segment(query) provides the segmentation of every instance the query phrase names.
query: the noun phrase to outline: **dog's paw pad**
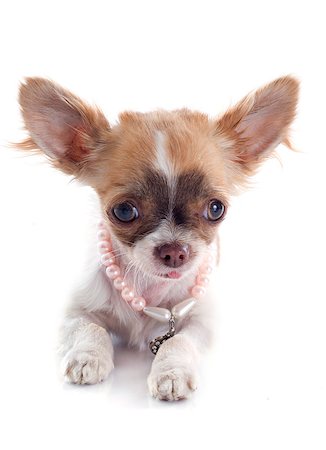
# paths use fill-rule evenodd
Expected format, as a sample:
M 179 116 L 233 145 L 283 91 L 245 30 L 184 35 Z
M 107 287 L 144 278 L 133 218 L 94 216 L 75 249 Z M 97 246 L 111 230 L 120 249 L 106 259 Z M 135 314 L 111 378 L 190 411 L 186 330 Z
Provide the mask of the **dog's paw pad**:
M 95 384 L 105 380 L 113 368 L 113 363 L 111 357 L 104 357 L 95 351 L 70 351 L 63 359 L 61 364 L 62 372 L 66 381 L 77 384 Z
M 173 369 L 159 373 L 156 372 L 149 375 L 148 382 L 149 389 L 152 396 L 161 400 L 168 400 L 170 401 L 188 398 L 197 386 L 196 377 L 194 374 L 183 369 Z

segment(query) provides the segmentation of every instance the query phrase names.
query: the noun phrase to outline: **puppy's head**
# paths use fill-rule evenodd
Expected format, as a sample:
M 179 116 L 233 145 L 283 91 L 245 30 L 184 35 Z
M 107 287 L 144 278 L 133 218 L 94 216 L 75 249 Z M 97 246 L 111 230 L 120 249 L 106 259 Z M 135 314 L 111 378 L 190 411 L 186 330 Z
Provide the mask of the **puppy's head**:
M 212 120 L 203 114 L 184 109 L 170 112 L 160 111 L 145 114 L 128 112 L 121 114 L 118 124 L 111 127 L 99 109 L 90 106 L 68 91 L 48 80 L 36 78 L 27 79 L 20 89 L 20 102 L 25 123 L 30 137 L 20 145 L 26 149 L 40 149 L 50 158 L 54 166 L 92 186 L 99 195 L 103 213 L 121 250 L 136 268 L 149 276 L 173 279 L 179 278 L 196 267 L 216 235 L 218 226 L 226 214 L 230 195 L 239 187 L 243 186 L 262 161 L 268 157 L 279 143 L 287 141 L 288 128 L 294 118 L 298 92 L 298 82 L 289 76 L 277 80 L 249 95 L 219 118 Z

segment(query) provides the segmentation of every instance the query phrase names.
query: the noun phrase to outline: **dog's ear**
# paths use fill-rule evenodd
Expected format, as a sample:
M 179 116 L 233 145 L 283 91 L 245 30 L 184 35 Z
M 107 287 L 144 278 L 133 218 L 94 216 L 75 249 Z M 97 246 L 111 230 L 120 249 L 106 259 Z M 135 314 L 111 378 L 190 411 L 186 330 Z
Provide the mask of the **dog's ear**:
M 289 127 L 295 116 L 298 97 L 299 83 L 294 77 L 286 76 L 276 80 L 249 95 L 225 113 L 215 124 L 215 131 L 226 143 L 228 156 L 237 166 L 237 170 L 246 175 L 251 175 L 259 164 L 266 158 L 271 155 L 273 149 L 282 142 L 290 146 L 288 136 Z
M 49 80 L 40 78 L 27 78 L 20 88 L 19 100 L 25 125 L 29 133 L 30 137 L 20 144 L 21 149 L 41 149 L 52 161 L 53 165 L 67 173 L 78 176 L 83 168 L 96 157 L 95 153 L 100 143 L 110 131 L 109 124 L 101 111 L 88 105 L 67 90 Z

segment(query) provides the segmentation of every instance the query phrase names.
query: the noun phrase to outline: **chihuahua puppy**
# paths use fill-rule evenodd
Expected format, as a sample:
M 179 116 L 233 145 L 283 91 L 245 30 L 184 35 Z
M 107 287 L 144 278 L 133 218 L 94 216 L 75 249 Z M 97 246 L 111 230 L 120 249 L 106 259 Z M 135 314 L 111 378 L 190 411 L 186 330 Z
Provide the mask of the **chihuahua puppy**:
M 217 119 L 210 119 L 204 114 L 184 109 L 169 112 L 161 110 L 149 113 L 125 112 L 120 115 L 118 124 L 111 126 L 98 108 L 90 106 L 69 91 L 46 79 L 28 78 L 21 86 L 19 99 L 23 117 L 29 137 L 19 145 L 25 150 L 43 151 L 56 168 L 92 187 L 98 195 L 102 221 L 100 233 L 100 258 L 95 242 L 92 260 L 71 303 L 63 325 L 61 341 L 62 369 L 67 381 L 80 384 L 93 384 L 104 380 L 113 368 L 114 353 L 111 336 L 118 335 L 130 345 L 142 350 L 156 335 L 165 333 L 168 321 L 171 333 L 159 342 L 148 379 L 149 391 L 153 397 L 166 400 L 186 399 L 196 387 L 199 356 L 209 343 L 213 326 L 211 315 L 215 294 L 206 288 L 210 264 L 207 259 L 208 250 L 215 246 L 213 262 L 217 260 L 218 246 L 217 236 L 219 225 L 225 216 L 231 196 L 247 184 L 248 179 L 281 142 L 289 146 L 288 129 L 295 116 L 299 84 L 293 77 L 282 77 L 249 95 Z M 170 308 L 178 321 L 172 323 Z

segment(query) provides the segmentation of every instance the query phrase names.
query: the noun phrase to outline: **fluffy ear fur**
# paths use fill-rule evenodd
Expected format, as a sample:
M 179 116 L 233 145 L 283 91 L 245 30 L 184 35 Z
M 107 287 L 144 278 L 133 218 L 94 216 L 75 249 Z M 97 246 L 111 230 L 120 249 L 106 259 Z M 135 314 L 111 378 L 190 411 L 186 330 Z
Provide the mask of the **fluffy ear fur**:
M 92 160 L 97 147 L 109 130 L 109 124 L 100 110 L 89 106 L 77 97 L 60 86 L 46 79 L 38 78 L 27 78 L 25 83 L 21 85 L 19 99 L 25 124 L 30 136 L 27 140 L 21 143 L 20 147 L 26 149 L 41 149 L 52 161 L 55 166 L 67 173 L 77 176 L 86 164 Z
M 217 122 L 215 129 L 218 135 L 227 140 L 229 156 L 241 169 L 242 173 L 249 175 L 253 172 L 261 161 L 270 155 L 272 151 L 279 143 L 283 142 L 289 146 L 288 133 L 289 126 L 295 117 L 299 86 L 298 81 L 294 78 L 287 76 L 276 80 L 249 95 L 225 113 Z

